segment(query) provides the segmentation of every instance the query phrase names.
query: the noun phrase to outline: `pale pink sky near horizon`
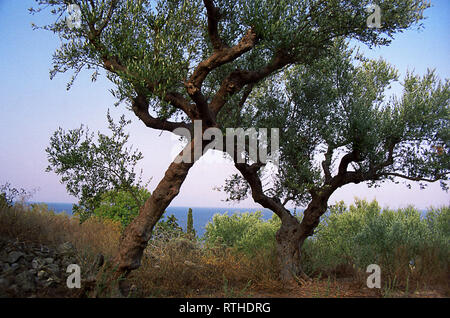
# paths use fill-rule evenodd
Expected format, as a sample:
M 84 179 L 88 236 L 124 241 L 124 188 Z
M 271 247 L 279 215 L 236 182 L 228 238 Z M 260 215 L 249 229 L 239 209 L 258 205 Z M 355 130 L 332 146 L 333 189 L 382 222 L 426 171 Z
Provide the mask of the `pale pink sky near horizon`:
M 26 0 L 22 1 L 0 0 L 0 32 L 2 39 L 0 46 L 0 93 L 2 97 L 0 104 L 0 184 L 9 182 L 16 187 L 22 187 L 28 190 L 40 188 L 31 200 L 49 202 L 76 202 L 75 198 L 69 196 L 56 174 L 45 172 L 47 161 L 45 149 L 48 145 L 51 134 L 59 127 L 70 129 L 78 127 L 82 122 L 93 131 L 106 131 L 106 114 L 108 107 L 115 119 L 124 114 L 133 121 L 129 127 L 130 143 L 141 150 L 144 156 L 140 165 L 143 169 L 145 178 L 153 177 L 149 187 L 150 192 L 157 185 L 174 156 L 173 150 L 179 142 L 171 133 L 155 131 L 147 128 L 123 106 L 113 107 L 115 100 L 108 91 L 110 84 L 104 77 L 92 84 L 89 72 L 82 72 L 70 91 L 66 91 L 66 84 L 70 78 L 69 74 L 59 75 L 53 80 L 48 79 L 51 65 L 51 56 L 58 44 L 58 39 L 51 33 L 44 31 L 33 31 L 30 25 L 32 21 L 38 24 L 46 20 L 47 16 L 31 16 L 26 9 L 34 5 L 34 1 Z M 450 2 L 445 0 L 433 1 L 435 6 L 425 12 L 429 18 L 424 21 L 425 29 L 420 32 L 413 30 L 398 34 L 390 46 L 371 50 L 364 48 L 364 52 L 371 57 L 381 56 L 399 69 L 401 75 L 405 75 L 407 69 L 423 74 L 427 68 L 435 68 L 442 79 L 449 78 L 450 64 L 449 60 L 450 46 L 448 39 Z M 207 156 L 193 166 L 180 192 L 170 206 L 233 207 L 261 207 L 249 199 L 237 205 L 223 202 L 226 197 L 224 193 L 213 191 L 214 187 L 223 185 L 225 178 L 237 171 L 229 161 L 208 160 Z M 441 190 L 438 183 L 432 184 L 425 190 L 420 190 L 417 184 L 410 191 L 402 184 L 384 183 L 381 188 L 369 188 L 364 184 L 346 186 L 333 193 L 329 203 L 342 200 L 348 204 L 353 202 L 355 197 L 378 200 L 381 206 L 396 208 L 412 204 L 422 209 L 432 206 L 450 205 L 449 194 Z

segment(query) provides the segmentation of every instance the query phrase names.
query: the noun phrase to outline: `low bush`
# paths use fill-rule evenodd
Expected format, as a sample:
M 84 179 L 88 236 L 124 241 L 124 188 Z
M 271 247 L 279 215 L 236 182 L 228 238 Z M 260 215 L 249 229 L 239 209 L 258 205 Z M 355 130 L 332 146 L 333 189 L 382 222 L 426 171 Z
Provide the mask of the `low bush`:
M 449 241 L 450 237 L 450 207 L 444 207 L 437 209 L 430 208 L 425 214 L 412 207 L 395 210 L 381 208 L 376 201 L 369 203 L 364 200 L 356 200 L 354 204 L 347 208 L 342 202 L 332 206 L 325 216 L 315 235 L 308 239 L 304 247 L 304 267 L 309 274 L 316 274 L 320 272 L 330 274 L 341 274 L 335 270 L 339 269 L 347 274 L 352 267 L 356 271 L 364 271 L 369 264 L 379 264 L 386 281 L 396 279 L 397 283 L 404 286 L 412 281 L 425 284 L 447 282 L 450 251 Z
M 205 242 L 210 245 L 222 245 L 233 248 L 250 256 L 254 255 L 258 252 L 265 251 L 269 251 L 274 248 L 275 240 L 275 235 L 280 225 L 280 219 L 275 215 L 269 220 L 263 220 L 261 212 L 255 212 L 253 213 L 242 213 L 234 214 L 230 216 L 226 213 L 221 215 L 215 214 L 212 221 L 206 225 L 206 231 L 204 235 Z

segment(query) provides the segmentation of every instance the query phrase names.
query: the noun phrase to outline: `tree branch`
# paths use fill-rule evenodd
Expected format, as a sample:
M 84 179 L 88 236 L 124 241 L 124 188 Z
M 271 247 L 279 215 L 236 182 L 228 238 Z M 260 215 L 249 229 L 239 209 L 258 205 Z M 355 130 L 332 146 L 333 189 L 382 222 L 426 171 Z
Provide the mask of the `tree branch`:
M 444 177 L 445 176 L 449 174 L 450 173 L 444 173 L 439 175 L 438 174 L 436 179 L 430 179 L 422 177 L 412 177 L 398 173 L 391 172 L 387 173 L 382 173 L 378 175 L 381 176 L 391 176 L 398 177 L 412 181 L 422 181 L 432 183 L 438 181 Z
M 331 162 L 331 158 L 333 151 L 333 150 L 329 145 L 327 151 L 325 154 L 325 159 L 321 164 L 324 172 L 325 178 L 325 183 L 328 183 L 332 178 L 332 176 L 330 170 Z
M 201 90 L 202 85 L 205 79 L 210 72 L 220 66 L 230 62 L 236 59 L 254 47 L 257 41 L 257 35 L 251 28 L 237 44 L 231 48 L 223 47 L 219 50 L 214 52 L 211 56 L 199 63 L 191 76 L 185 85 L 190 96 Z
M 221 39 L 219 35 L 218 28 L 218 23 L 220 19 L 220 12 L 218 8 L 214 6 L 213 1 L 214 0 L 203 0 L 204 4 L 207 11 L 208 23 L 208 31 L 211 43 L 212 43 L 214 50 L 220 50 L 226 46 Z
M 345 155 L 344 156 L 341 160 L 338 170 L 338 175 L 345 175 L 347 172 L 348 165 L 352 162 L 356 162 L 362 160 L 358 151 L 353 150 L 353 151 Z
M 256 71 L 249 71 L 237 70 L 229 74 L 223 81 L 217 93 L 213 98 L 210 104 L 211 109 L 214 114 L 217 114 L 225 104 L 228 97 L 241 90 L 243 86 L 250 84 L 255 84 L 261 80 L 292 62 L 293 62 L 293 58 L 283 53 L 282 51 L 279 51 L 270 62 L 264 67 Z
M 291 216 L 290 212 L 287 210 L 277 198 L 272 198 L 264 194 L 264 193 L 261 181 L 258 175 L 259 168 L 262 167 L 258 164 L 249 165 L 245 163 L 236 163 L 235 161 L 235 166 L 240 172 L 244 178 L 250 186 L 252 194 L 254 201 L 260 204 L 265 208 L 269 209 L 275 213 L 282 219 L 288 216 Z
M 173 132 L 178 128 L 185 128 L 192 132 L 192 125 L 182 122 L 173 122 L 165 120 L 151 116 L 148 110 L 148 106 L 149 102 L 147 98 L 143 97 L 142 95 L 138 95 L 137 97 L 133 99 L 132 104 L 132 109 L 135 114 L 147 127 L 155 129 L 168 131 Z
M 208 58 L 199 63 L 188 81 L 185 82 L 185 86 L 188 94 L 195 103 L 201 118 L 205 119 L 208 125 L 213 126 L 215 123 L 215 117 L 217 113 L 212 112 L 208 104 L 207 100 L 201 92 L 201 88 L 205 79 L 210 72 L 220 66 L 230 62 L 236 59 L 243 54 L 253 48 L 257 40 L 256 34 L 250 29 L 242 39 L 234 46 L 230 48 L 222 44 L 218 44 L 219 40 L 217 30 L 217 21 L 215 22 L 216 27 L 209 27 L 210 36 L 215 43 L 215 52 Z M 211 20 L 210 15 L 216 17 L 218 13 L 216 8 L 208 8 L 208 20 Z M 207 7 L 212 6 L 212 1 L 205 0 L 205 4 Z M 215 21 L 208 21 L 211 23 Z

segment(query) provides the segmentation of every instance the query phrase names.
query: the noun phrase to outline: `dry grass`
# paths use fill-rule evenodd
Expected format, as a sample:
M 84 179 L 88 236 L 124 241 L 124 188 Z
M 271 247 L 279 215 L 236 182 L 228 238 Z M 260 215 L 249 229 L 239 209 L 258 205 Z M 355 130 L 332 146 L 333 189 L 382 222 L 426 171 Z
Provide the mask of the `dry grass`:
M 408 261 L 406 252 L 399 248 L 394 262 L 387 272 L 383 272 L 383 289 L 378 293 L 365 287 L 367 275 L 364 271 L 347 266 L 337 267 L 329 272 L 316 275 L 311 283 L 301 287 L 287 288 L 278 281 L 278 265 L 274 250 L 260 251 L 251 257 L 232 249 L 221 246 L 203 246 L 200 242 L 184 237 L 168 238 L 152 240 L 145 251 L 141 267 L 130 275 L 130 281 L 136 288 L 133 296 L 144 297 L 298 297 L 395 296 L 395 292 L 401 291 L 403 296 L 413 296 L 433 286 L 440 286 L 440 295 L 448 296 L 449 268 L 442 268 L 442 263 L 436 262 L 438 250 L 429 248 L 422 251 L 414 266 L 404 266 Z M 116 296 L 114 292 L 117 282 L 113 278 L 114 267 L 111 261 L 117 253 L 121 227 L 119 223 L 92 218 L 81 224 L 77 218 L 51 212 L 42 206 L 31 208 L 18 205 L 13 208 L 0 210 L 0 236 L 54 246 L 64 242 L 70 242 L 77 248 L 80 266 L 90 266 L 99 252 L 105 256 L 106 263 L 97 275 L 97 284 L 94 288 L 96 296 L 107 297 Z
M 204 248 L 199 242 L 182 237 L 151 241 L 142 260 L 142 266 L 130 275 L 130 281 L 134 283 L 138 290 L 138 295 L 142 297 L 163 296 L 193 297 L 208 294 L 221 295 L 231 297 L 249 295 L 251 290 L 269 289 L 276 290 L 282 288 L 277 279 L 277 268 L 275 256 L 261 253 L 251 259 L 228 248 L 218 247 Z M 76 247 L 81 267 L 90 267 L 98 253 L 104 254 L 107 262 L 97 276 L 98 284 L 96 294 L 102 296 L 112 296 L 115 282 L 111 278 L 114 268 L 111 262 L 118 250 L 118 244 L 121 233 L 121 224 L 112 221 L 91 218 L 81 224 L 78 218 L 62 214 L 55 214 L 44 206 L 36 206 L 32 208 L 17 204 L 14 208 L 4 209 L 0 212 L 0 236 L 17 239 L 21 241 L 39 243 L 55 247 L 64 242 L 70 242 Z
M 107 256 L 114 256 L 117 250 L 120 233 L 120 223 L 109 221 L 105 221 L 93 218 L 80 225 L 78 217 L 70 217 L 65 214 L 57 214 L 49 210 L 44 206 L 36 206 L 32 208 L 16 204 L 13 208 L 7 209 L 2 209 L 0 216 L 0 235 L 12 238 L 16 238 L 22 241 L 31 241 L 52 246 L 56 246 L 64 242 L 71 242 L 78 250 L 87 252 L 91 254 L 102 253 Z
M 141 268 L 133 273 L 131 278 L 141 292 L 140 296 L 161 297 L 165 296 L 178 297 L 195 297 L 209 295 L 232 297 L 239 297 L 250 296 L 256 290 L 269 289 L 273 290 L 282 288 L 277 279 L 278 267 L 274 256 L 260 254 L 250 258 L 229 248 L 217 247 L 202 247 L 199 242 L 189 240 L 182 237 L 171 240 L 152 242 L 145 252 Z

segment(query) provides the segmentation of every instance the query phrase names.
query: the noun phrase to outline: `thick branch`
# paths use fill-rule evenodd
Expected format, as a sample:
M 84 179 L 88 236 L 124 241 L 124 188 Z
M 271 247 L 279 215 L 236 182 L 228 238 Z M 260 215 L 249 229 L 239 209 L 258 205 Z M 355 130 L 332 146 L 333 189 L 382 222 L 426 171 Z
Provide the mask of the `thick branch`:
M 237 70 L 233 72 L 227 77 L 223 81 L 217 93 L 212 100 L 210 104 L 211 110 L 215 115 L 219 112 L 226 102 L 228 97 L 241 90 L 243 86 L 250 84 L 255 84 L 276 71 L 279 70 L 293 61 L 291 57 L 279 51 L 267 65 L 261 69 L 256 71 L 247 71 Z
M 356 162 L 360 160 L 360 155 L 358 151 L 353 150 L 353 151 L 345 155 L 344 156 L 341 160 L 338 170 L 338 175 L 345 175 L 346 172 L 348 167 L 351 162 Z
M 211 43 L 212 43 L 214 50 L 219 50 L 226 46 L 225 45 L 222 41 L 219 35 L 218 28 L 218 24 L 220 17 L 220 13 L 218 8 L 214 6 L 213 1 L 211 0 L 205 0 L 203 1 L 207 11 L 208 23 L 208 31 Z
M 332 178 L 330 170 L 331 162 L 331 157 L 333 152 L 333 148 L 330 146 L 329 145 L 327 151 L 325 154 L 325 159 L 321 164 L 324 172 L 325 178 L 325 183 L 328 183 L 331 179 Z
M 250 29 L 242 39 L 240 40 L 238 44 L 230 48 L 223 45 L 217 46 L 215 52 L 210 57 L 203 61 L 198 65 L 189 79 L 185 84 L 186 89 L 189 95 L 196 105 L 201 118 L 205 119 L 210 126 L 214 125 L 216 113 L 212 112 L 205 97 L 204 96 L 201 91 L 202 84 L 209 73 L 213 70 L 236 59 L 243 54 L 253 48 L 257 40 L 256 34 Z
M 187 129 L 191 131 L 192 129 L 191 125 L 183 122 L 173 122 L 165 120 L 151 116 L 148 110 L 148 106 L 149 102 L 144 96 L 138 95 L 138 97 L 134 98 L 132 104 L 132 109 L 135 114 L 147 127 L 155 129 L 168 131 L 173 132 L 178 128 L 183 128 Z
M 186 99 L 181 93 L 175 92 L 167 92 L 166 94 L 159 96 L 162 100 L 168 103 L 176 108 L 181 110 L 186 113 L 189 118 L 193 120 L 198 118 L 199 114 L 195 108 L 195 105 L 191 104 Z M 147 80 L 146 83 L 146 88 L 149 92 L 154 93 L 158 84 Z
M 252 194 L 254 201 L 260 204 L 265 208 L 269 209 L 275 213 L 282 219 L 286 217 L 291 216 L 290 212 L 285 208 L 277 198 L 272 198 L 264 194 L 262 185 L 258 172 L 262 164 L 254 164 L 250 165 L 243 163 L 236 163 L 235 161 L 235 166 L 240 172 L 250 186 Z
M 205 79 L 210 72 L 220 66 L 230 62 L 236 59 L 245 53 L 253 48 L 256 44 L 257 40 L 257 35 L 251 28 L 239 42 L 239 43 L 232 47 L 223 47 L 219 50 L 214 52 L 211 56 L 199 63 L 199 64 L 196 68 L 186 84 L 186 86 L 188 89 L 188 93 L 191 94 L 189 91 L 190 90 L 200 89 Z

